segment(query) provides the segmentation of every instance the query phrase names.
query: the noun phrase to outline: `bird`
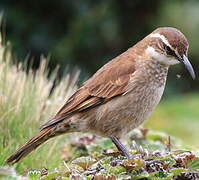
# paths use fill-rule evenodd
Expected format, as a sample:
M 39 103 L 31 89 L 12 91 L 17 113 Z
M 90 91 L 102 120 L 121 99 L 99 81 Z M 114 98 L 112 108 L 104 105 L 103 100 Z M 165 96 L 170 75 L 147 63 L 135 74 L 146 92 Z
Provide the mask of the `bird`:
M 39 132 L 21 147 L 6 160 L 7 163 L 15 163 L 22 159 L 46 141 L 54 137 L 65 133 L 82 132 L 86 132 L 101 136 L 110 138 L 121 153 L 128 158 L 134 158 L 133 156 L 121 142 L 120 138 L 143 123 L 154 110 L 158 104 L 163 94 L 167 77 L 169 66 L 182 63 L 188 71 L 193 79 L 195 79 L 195 72 L 188 58 L 188 50 L 189 46 L 188 41 L 184 34 L 179 30 L 173 27 L 159 27 L 126 51 L 114 58 L 103 66 L 89 79 L 69 98 L 52 119 L 41 126 Z

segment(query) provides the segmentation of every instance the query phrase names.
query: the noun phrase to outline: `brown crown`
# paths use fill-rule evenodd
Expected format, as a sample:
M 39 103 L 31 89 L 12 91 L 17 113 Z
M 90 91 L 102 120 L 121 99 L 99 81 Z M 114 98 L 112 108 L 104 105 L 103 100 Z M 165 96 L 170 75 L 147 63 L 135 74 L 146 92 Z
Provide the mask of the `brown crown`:
M 176 49 L 179 54 L 182 57 L 185 53 L 186 55 L 189 46 L 188 42 L 186 38 L 178 29 L 170 27 L 162 27 L 164 28 L 159 28 L 154 31 L 153 32 L 153 33 L 157 33 L 164 36 L 168 41 L 171 46 L 175 49 Z

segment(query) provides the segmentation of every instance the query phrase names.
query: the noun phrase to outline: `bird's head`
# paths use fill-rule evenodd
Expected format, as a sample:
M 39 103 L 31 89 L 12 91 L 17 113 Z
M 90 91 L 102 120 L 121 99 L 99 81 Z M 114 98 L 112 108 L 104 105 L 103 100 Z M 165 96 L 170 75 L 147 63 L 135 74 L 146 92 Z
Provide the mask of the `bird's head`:
M 175 28 L 169 27 L 165 27 L 161 28 L 158 28 L 145 38 L 146 42 L 147 41 L 147 47 L 145 47 L 147 54 L 160 63 L 165 65 L 168 66 L 180 63 L 180 62 L 184 64 L 185 67 L 189 72 L 193 79 L 195 79 L 195 73 L 192 66 L 187 57 L 188 48 L 189 46 L 188 42 L 186 38 L 180 31 Z

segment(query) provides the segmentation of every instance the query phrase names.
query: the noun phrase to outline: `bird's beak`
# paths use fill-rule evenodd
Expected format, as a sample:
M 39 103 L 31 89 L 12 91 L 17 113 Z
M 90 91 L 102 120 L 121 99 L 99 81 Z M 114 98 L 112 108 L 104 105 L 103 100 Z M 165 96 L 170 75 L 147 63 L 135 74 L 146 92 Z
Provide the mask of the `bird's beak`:
M 184 54 L 182 58 L 179 58 L 179 61 L 183 63 L 185 66 L 185 67 L 189 72 L 192 78 L 195 79 L 195 73 L 193 68 L 190 62 L 186 56 Z

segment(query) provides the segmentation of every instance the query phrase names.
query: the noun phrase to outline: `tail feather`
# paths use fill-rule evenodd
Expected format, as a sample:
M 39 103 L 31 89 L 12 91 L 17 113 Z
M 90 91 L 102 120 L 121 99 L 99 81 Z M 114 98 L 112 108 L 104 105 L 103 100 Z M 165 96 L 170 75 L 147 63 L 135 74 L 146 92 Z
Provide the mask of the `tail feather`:
M 17 162 L 26 156 L 34 150 L 40 145 L 46 141 L 50 138 L 54 136 L 52 131 L 54 128 L 55 127 L 51 127 L 44 129 L 41 131 L 31 139 L 25 144 L 21 147 L 6 160 L 7 163 L 11 163 L 13 164 Z

